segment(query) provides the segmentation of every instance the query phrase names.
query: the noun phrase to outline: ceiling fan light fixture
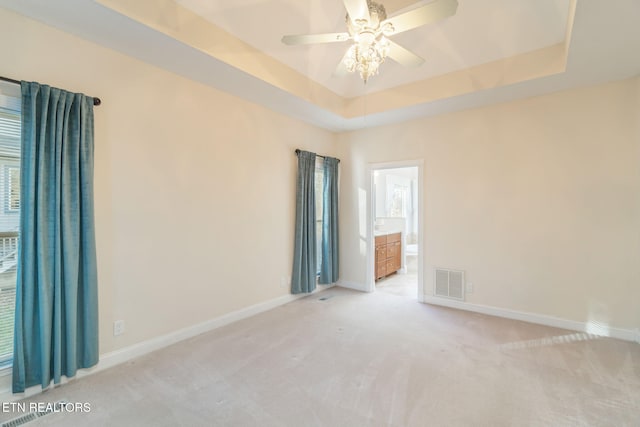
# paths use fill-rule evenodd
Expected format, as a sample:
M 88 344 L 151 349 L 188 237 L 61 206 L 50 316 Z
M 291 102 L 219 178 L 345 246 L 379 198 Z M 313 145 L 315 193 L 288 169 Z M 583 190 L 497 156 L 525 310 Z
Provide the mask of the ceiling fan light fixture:
M 347 13 L 346 18 L 346 22 L 349 33 L 352 37 L 355 43 L 350 47 L 345 56 L 343 62 L 348 72 L 358 72 L 365 83 L 372 76 L 378 74 L 379 66 L 383 63 L 389 52 L 389 42 L 383 35 L 381 24 L 387 17 L 386 11 L 383 5 L 370 0 L 366 0 L 369 16 L 369 20 L 355 19 L 353 21 Z
M 370 77 L 378 74 L 379 67 L 385 60 L 389 51 L 389 41 L 383 37 L 376 38 L 364 37 L 350 47 L 345 55 L 343 63 L 348 72 L 358 72 L 366 84 Z

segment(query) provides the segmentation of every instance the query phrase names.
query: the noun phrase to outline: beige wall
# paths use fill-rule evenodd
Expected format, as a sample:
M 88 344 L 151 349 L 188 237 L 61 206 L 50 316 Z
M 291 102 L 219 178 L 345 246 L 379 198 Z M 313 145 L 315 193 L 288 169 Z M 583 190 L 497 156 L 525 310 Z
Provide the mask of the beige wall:
M 95 187 L 100 303 L 100 350 L 105 353 L 199 323 L 251 305 L 289 294 L 289 289 L 280 286 L 281 277 L 291 275 L 295 191 L 296 147 L 332 155 L 335 150 L 335 135 L 162 70 L 0 9 L 0 29 L 12 37 L 0 37 L 1 75 L 35 81 L 101 97 L 104 104 L 95 109 Z M 114 338 L 111 325 L 118 318 L 126 321 L 126 334 Z
M 348 282 L 364 284 L 366 271 L 365 217 L 369 187 L 368 163 L 424 159 L 424 233 L 425 291 L 432 295 L 434 266 L 466 270 L 468 280 L 474 283 L 474 293 L 467 295 L 467 302 L 616 327 L 632 329 L 640 326 L 638 291 L 640 280 L 640 142 L 638 136 L 638 78 L 594 87 L 566 92 L 341 135 L 339 143 L 342 161 L 341 226 L 341 278 Z
M 639 302 L 640 255 L 640 79 L 626 81 L 390 126 L 340 135 L 338 143 L 332 134 L 0 9 L 0 28 L 12 38 L 1 38 L 2 75 L 36 81 L 101 97 L 104 104 L 96 109 L 96 169 L 95 180 L 100 298 L 101 352 L 105 353 L 199 323 L 242 308 L 288 294 L 280 285 L 280 277 L 290 275 L 294 217 L 295 147 L 341 156 L 341 273 L 343 280 L 361 283 L 365 281 L 366 211 L 369 190 L 368 163 L 425 159 L 424 200 L 426 289 L 431 289 L 431 269 L 434 265 L 464 269 L 475 286 L 470 302 L 631 328 L 640 326 Z M 113 338 L 112 323 L 118 318 L 126 321 L 126 334 Z

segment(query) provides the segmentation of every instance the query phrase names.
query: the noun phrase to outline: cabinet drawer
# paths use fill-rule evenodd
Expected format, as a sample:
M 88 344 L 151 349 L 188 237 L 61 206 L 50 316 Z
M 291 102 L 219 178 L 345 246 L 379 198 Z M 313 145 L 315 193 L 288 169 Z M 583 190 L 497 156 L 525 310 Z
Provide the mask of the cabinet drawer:
M 401 242 L 401 233 L 395 233 L 386 236 L 386 243 L 388 244 L 390 243 Z
M 385 245 L 380 245 L 375 247 L 376 251 L 375 257 L 376 255 L 376 260 L 382 260 L 386 259 L 388 255 L 387 252 L 387 246 Z
M 386 274 L 386 264 L 384 263 L 380 263 L 376 265 L 376 279 L 378 279 L 384 277 Z
M 387 242 L 387 235 L 383 235 L 381 236 L 376 236 L 375 239 L 375 244 L 376 246 L 381 245 L 385 245 Z
M 390 244 L 386 245 L 386 258 L 393 258 L 397 256 L 398 256 L 400 248 L 399 244 Z

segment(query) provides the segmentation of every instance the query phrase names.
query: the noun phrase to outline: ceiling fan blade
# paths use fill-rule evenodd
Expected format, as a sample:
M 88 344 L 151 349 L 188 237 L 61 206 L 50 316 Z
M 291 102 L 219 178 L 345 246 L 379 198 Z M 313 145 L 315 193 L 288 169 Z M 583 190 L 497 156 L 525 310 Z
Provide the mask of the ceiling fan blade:
M 381 27 L 387 36 L 399 33 L 413 29 L 423 25 L 429 24 L 453 15 L 455 14 L 458 6 L 458 0 L 436 0 L 428 4 L 387 19 L 380 24 Z M 383 29 L 386 24 L 389 29 Z M 392 25 L 389 28 L 388 24 Z
M 366 0 L 343 0 L 343 2 L 351 21 L 355 23 L 359 23 L 358 20 L 366 20 L 366 22 L 359 21 L 362 23 L 368 23 L 370 20 L 370 16 L 368 4 Z
M 389 51 L 387 56 L 391 58 L 400 64 L 404 66 L 411 67 L 415 67 L 419 66 L 424 63 L 424 59 L 409 50 L 394 42 L 389 39 Z
M 345 32 L 341 33 L 312 34 L 306 35 L 285 35 L 282 39 L 282 43 L 289 45 L 299 45 L 321 43 L 325 43 L 338 42 L 345 41 L 350 39 L 350 35 Z

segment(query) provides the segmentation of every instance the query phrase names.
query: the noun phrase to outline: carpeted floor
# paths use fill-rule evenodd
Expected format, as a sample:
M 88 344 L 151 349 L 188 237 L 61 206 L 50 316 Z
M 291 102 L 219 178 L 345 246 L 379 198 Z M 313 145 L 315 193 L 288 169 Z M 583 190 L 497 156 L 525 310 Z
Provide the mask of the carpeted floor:
M 118 367 L 70 383 L 34 397 L 30 401 L 53 402 L 64 399 L 71 403 L 90 403 L 90 413 L 53 413 L 28 425 L 39 426 L 473 426 L 640 426 L 640 345 L 622 341 L 432 306 L 381 292 L 366 294 L 334 288 L 180 343 Z

